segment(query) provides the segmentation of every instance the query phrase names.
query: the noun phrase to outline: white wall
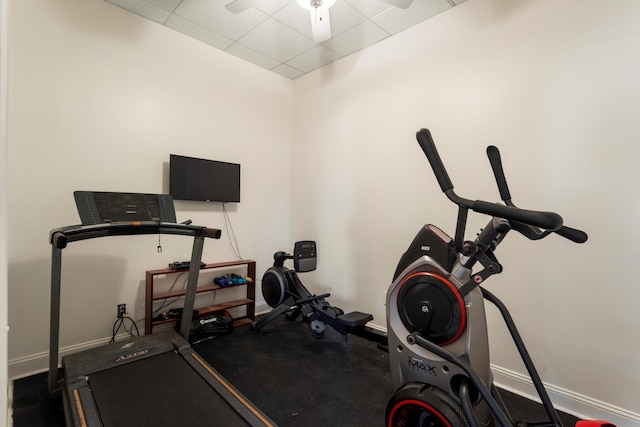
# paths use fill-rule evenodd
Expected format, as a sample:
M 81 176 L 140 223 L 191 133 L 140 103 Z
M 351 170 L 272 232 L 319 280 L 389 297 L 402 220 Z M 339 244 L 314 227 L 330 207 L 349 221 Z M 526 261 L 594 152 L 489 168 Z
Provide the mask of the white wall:
M 8 338 L 7 293 L 7 251 L 8 247 L 7 230 L 7 184 L 6 180 L 7 160 L 7 106 L 8 100 L 7 93 L 8 83 L 7 79 L 8 61 L 8 42 L 9 2 L 0 2 L 0 402 L 7 402 L 0 405 L 0 420 L 4 420 L 8 423 L 8 415 L 10 411 L 10 404 L 7 391 L 8 367 L 7 342 Z
M 335 303 L 346 309 L 372 312 L 379 326 L 385 326 L 384 296 L 399 258 L 421 226 L 429 221 L 454 234 L 456 209 L 441 192 L 414 135 L 420 127 L 430 128 L 458 193 L 464 197 L 495 201 L 499 198 L 484 150 L 489 143 L 500 146 L 514 201 L 523 207 L 558 211 L 569 225 L 586 230 L 591 239 L 579 246 L 556 236 L 535 243 L 513 233 L 496 253 L 506 270 L 485 285 L 509 305 L 541 373 L 561 407 L 588 416 L 612 416 L 621 426 L 639 425 L 640 339 L 637 331 L 640 315 L 636 307 L 640 291 L 632 276 L 639 254 L 640 195 L 637 190 L 639 149 L 640 59 L 638 55 L 640 3 L 634 0 L 599 1 L 595 0 L 470 0 L 380 44 L 295 80 L 293 189 L 294 237 L 318 240 L 319 267 L 305 279 L 317 292 L 330 290 Z M 494 310 L 490 312 L 493 364 L 497 366 L 499 383 L 525 393 L 531 390 L 519 375 L 525 372 Z M 471 217 L 467 237 L 472 239 L 487 218 Z
M 634 184 L 640 181 L 636 170 L 640 64 L 638 53 L 640 4 L 634 0 L 470 0 L 416 27 L 357 54 L 291 82 L 98 0 L 24 0 L 12 3 L 9 118 L 9 325 L 9 359 L 15 368 L 47 363 L 49 296 L 49 229 L 78 221 L 71 194 L 75 189 L 156 192 L 166 191 L 166 164 L 169 152 L 240 162 L 243 166 L 243 201 L 230 213 L 244 257 L 257 259 L 259 276 L 270 264 L 274 249 L 290 249 L 294 239 L 317 239 L 320 253 L 318 270 L 305 276 L 305 282 L 317 292 L 329 289 L 337 306 L 372 312 L 378 325 L 385 327 L 384 296 L 399 257 L 422 224 L 431 221 L 453 234 L 456 209 L 443 197 L 414 139 L 416 129 L 430 127 L 458 192 L 465 197 L 498 200 L 484 149 L 488 143 L 500 146 L 515 202 L 525 207 L 557 210 L 570 225 L 589 231 L 590 241 L 581 247 L 554 236 L 537 243 L 512 235 L 497 253 L 506 270 L 486 285 L 511 307 L 542 375 L 563 408 L 589 416 L 612 415 L 620 427 L 640 423 L 638 412 L 640 343 L 636 332 L 639 316 L 634 304 L 640 293 L 631 276 L 638 256 L 640 198 Z M 144 271 L 186 257 L 190 245 L 169 237 L 163 239 L 164 253 L 156 254 L 156 238 L 120 238 L 75 244 L 64 251 L 62 346 L 80 345 L 109 336 L 116 303 L 126 302 L 140 318 Z M 491 313 L 493 360 L 501 383 L 527 393 L 527 384 L 518 378 L 523 371 L 495 314 Z M 178 219 L 222 227 L 220 206 L 178 203 Z M 223 242 L 206 242 L 206 261 L 233 259 L 231 249 Z M 470 218 L 469 238 L 486 219 Z
M 259 277 L 271 264 L 274 249 L 289 244 L 292 82 L 100 0 L 27 0 L 12 3 L 9 117 L 9 302 L 9 357 L 12 377 L 36 369 L 46 369 L 48 346 L 50 266 L 49 230 L 79 222 L 73 198 L 73 190 L 120 191 L 153 193 L 168 192 L 168 162 L 170 153 L 241 163 L 241 203 L 227 205 L 243 258 L 256 259 Z M 162 238 L 163 253 L 157 253 L 158 236 L 138 237 L 115 237 L 71 244 L 63 253 L 62 318 L 61 346 L 63 350 L 110 337 L 117 303 L 126 303 L 132 318 L 144 318 L 144 271 L 163 267 L 172 261 L 190 259 L 191 239 L 168 235 Z M 220 203 L 176 202 L 178 219 L 223 229 L 224 225 Z M 235 259 L 224 230 L 221 241 L 207 240 L 202 260 L 215 263 Z

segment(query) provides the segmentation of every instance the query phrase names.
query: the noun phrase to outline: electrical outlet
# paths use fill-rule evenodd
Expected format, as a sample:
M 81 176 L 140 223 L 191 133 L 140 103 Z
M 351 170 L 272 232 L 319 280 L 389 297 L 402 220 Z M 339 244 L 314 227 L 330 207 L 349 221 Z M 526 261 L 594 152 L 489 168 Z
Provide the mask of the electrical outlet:
M 117 307 L 117 318 L 123 318 L 126 314 L 126 304 L 118 304 Z

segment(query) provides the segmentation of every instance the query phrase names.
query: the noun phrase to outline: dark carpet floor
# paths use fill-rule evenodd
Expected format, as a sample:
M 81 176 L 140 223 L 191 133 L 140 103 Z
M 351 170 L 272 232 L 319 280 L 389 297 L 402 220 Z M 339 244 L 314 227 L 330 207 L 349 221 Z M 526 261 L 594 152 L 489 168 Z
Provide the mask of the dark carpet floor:
M 223 336 L 195 345 L 194 349 L 241 392 L 281 427 L 300 426 L 310 427 L 319 426 L 383 426 L 385 407 L 393 391 L 390 377 L 387 354 L 377 349 L 376 344 L 355 336 L 343 336 L 328 328 L 324 339 L 316 340 L 303 322 L 285 322 L 284 317 L 270 324 L 259 334 L 246 327 L 237 328 L 231 335 Z M 60 401 L 47 399 L 47 375 L 44 373 L 14 381 L 13 410 L 14 427 L 65 426 Z M 502 392 L 503 397 L 514 418 L 537 421 L 546 419 L 541 405 L 507 392 Z M 561 412 L 560 416 L 565 426 L 574 426 L 577 419 Z M 202 425 L 216 426 L 215 422 L 203 421 Z

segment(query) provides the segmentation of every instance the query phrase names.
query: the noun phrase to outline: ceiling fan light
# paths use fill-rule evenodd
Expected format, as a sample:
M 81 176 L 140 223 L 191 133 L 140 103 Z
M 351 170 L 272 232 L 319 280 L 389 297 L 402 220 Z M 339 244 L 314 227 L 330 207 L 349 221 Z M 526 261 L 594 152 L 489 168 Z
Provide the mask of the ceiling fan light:
M 406 9 L 413 3 L 413 0 L 381 0 L 384 2 L 391 5 L 399 8 Z
M 313 10 L 317 8 L 323 8 L 327 9 L 335 4 L 336 0 L 296 0 L 299 5 L 304 8 L 308 10 Z

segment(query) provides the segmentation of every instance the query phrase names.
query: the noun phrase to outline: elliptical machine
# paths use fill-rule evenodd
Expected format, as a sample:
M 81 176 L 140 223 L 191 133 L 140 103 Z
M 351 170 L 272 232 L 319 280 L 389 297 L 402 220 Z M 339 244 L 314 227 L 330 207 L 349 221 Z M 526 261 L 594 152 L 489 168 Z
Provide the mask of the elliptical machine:
M 509 313 L 501 301 L 480 285 L 488 278 L 503 269 L 493 253 L 509 231 L 514 230 L 532 240 L 538 240 L 555 233 L 580 244 L 587 240 L 586 233 L 562 225 L 563 219 L 555 213 L 519 209 L 513 204 L 503 171 L 498 149 L 490 146 L 487 152 L 504 205 L 477 200 L 473 201 L 458 196 L 441 160 L 429 131 L 423 128 L 417 134 L 417 140 L 428 159 L 443 193 L 459 207 L 455 235 L 453 239 L 434 225 L 424 225 L 402 256 L 387 294 L 387 312 L 389 351 L 393 386 L 396 390 L 386 409 L 386 427 L 423 426 L 443 427 L 530 426 L 562 427 L 561 422 Z M 485 299 L 495 305 L 501 313 L 544 407 L 549 421 L 532 423 L 513 420 L 494 385 L 490 368 L 488 338 L 484 306 Z M 468 209 L 493 217 L 473 241 L 464 241 Z M 614 426 L 602 421 L 579 421 L 577 427 Z M 481 270 L 472 271 L 479 263 Z
M 262 279 L 262 291 L 265 301 L 273 310 L 266 316 L 259 321 L 252 324 L 252 328 L 256 331 L 260 331 L 269 323 L 282 314 L 289 320 L 294 321 L 300 316 L 308 326 L 313 336 L 318 339 L 324 338 L 325 331 L 327 324 L 342 335 L 350 333 L 378 343 L 379 348 L 386 349 L 387 335 L 365 325 L 374 318 L 371 314 L 357 311 L 346 313 L 341 309 L 330 304 L 325 300 L 331 295 L 327 293 L 318 295 L 313 294 L 303 285 L 298 276 L 297 272 L 309 272 L 315 270 L 317 265 L 317 247 L 315 241 L 300 241 L 295 243 L 293 255 L 281 251 L 274 253 L 274 265 L 265 272 Z M 283 265 L 286 260 L 293 260 L 294 270 L 288 268 Z

